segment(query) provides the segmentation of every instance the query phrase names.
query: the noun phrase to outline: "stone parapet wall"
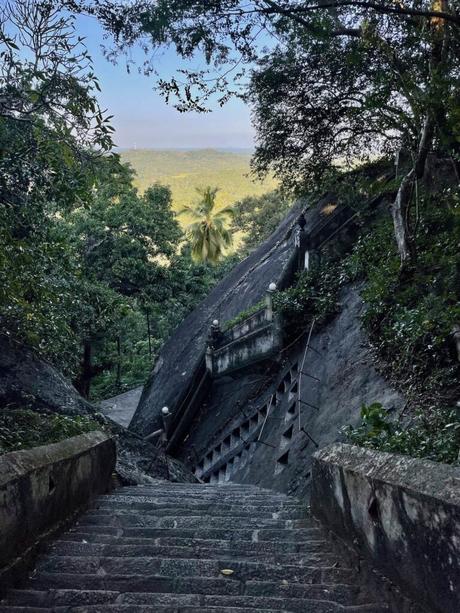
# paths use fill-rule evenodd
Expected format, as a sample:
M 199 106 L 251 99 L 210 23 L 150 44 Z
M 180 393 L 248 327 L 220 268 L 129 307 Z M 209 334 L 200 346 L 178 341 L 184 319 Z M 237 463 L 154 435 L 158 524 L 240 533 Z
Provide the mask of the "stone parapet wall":
M 311 503 L 313 514 L 340 539 L 349 545 L 392 582 L 408 597 L 425 610 L 438 613 L 454 613 L 460 611 L 460 469 L 450 466 L 400 455 L 384 453 L 343 444 L 333 444 L 316 453 L 314 459 Z
M 19 565 L 22 558 L 27 557 L 39 542 L 54 531 L 95 496 L 108 490 L 116 459 L 116 450 L 114 441 L 104 433 L 96 431 L 67 439 L 58 443 L 6 454 L 0 457 L 0 585 L 3 589 L 11 579 L 15 566 Z
M 282 347 L 282 334 L 281 327 L 276 319 L 273 322 L 266 323 L 220 348 L 216 349 L 212 352 L 212 372 L 213 376 L 219 376 L 245 367 L 251 364 L 268 358 L 278 353 Z
M 263 307 L 239 323 L 234 325 L 223 333 L 218 346 L 223 346 L 249 334 L 262 326 L 266 325 L 271 319 L 268 315 L 268 311 L 266 307 Z

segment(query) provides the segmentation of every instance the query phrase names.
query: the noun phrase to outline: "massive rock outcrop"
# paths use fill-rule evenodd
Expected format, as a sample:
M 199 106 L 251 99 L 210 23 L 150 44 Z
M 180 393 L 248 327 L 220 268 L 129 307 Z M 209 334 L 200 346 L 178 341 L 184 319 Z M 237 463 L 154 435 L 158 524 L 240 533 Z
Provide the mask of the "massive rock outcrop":
M 0 411 L 12 408 L 29 408 L 33 410 L 48 413 L 57 413 L 69 416 L 84 415 L 93 417 L 101 423 L 101 427 L 112 434 L 117 442 L 117 471 L 122 480 L 128 483 L 151 483 L 158 479 L 168 479 L 174 481 L 195 481 L 193 475 L 176 460 L 167 456 L 164 452 L 135 434 L 127 430 L 107 417 L 101 415 L 98 408 L 85 400 L 71 384 L 50 364 L 44 360 L 31 348 L 11 340 L 4 335 L 0 335 Z
M 31 407 L 36 410 L 47 410 L 66 415 L 88 415 L 95 412 L 94 407 L 80 396 L 76 389 L 50 364 L 44 360 L 34 351 L 30 348 L 14 341 L 2 334 L 0 338 L 0 408 L 9 406 L 22 407 Z
M 342 290 L 340 312 L 324 327 L 300 331 L 297 340 L 286 342 L 267 357 L 242 363 L 227 370 L 205 369 L 203 358 L 208 334 L 213 318 L 224 322 L 259 302 L 273 280 L 280 289 L 290 284 L 296 271 L 306 265 L 305 251 L 309 251 L 309 258 L 337 257 L 350 247 L 357 235 L 356 226 L 360 213 L 345 205 L 339 205 L 330 193 L 309 209 L 301 202 L 292 210 L 273 235 L 224 279 L 183 323 L 164 346 L 150 380 L 145 387 L 131 426 L 135 431 L 144 435 L 162 427 L 161 409 L 165 404 L 173 414 L 165 420 L 169 449 L 202 479 L 213 483 L 231 480 L 301 494 L 308 493 L 312 456 L 316 449 L 339 439 L 342 426 L 359 422 L 361 405 L 378 402 L 397 413 L 405 401 L 376 370 L 367 338 L 361 327 L 361 317 L 365 307 L 358 286 L 348 286 Z M 254 344 L 255 326 L 267 326 L 267 319 L 262 318 L 262 323 L 246 320 L 247 350 Z M 207 373 L 208 380 L 205 390 L 197 396 L 198 367 Z M 245 337 L 238 332 L 238 340 L 225 334 L 224 348 L 231 351 L 236 342 L 244 345 Z M 385 202 L 380 198 L 368 203 L 368 213 L 377 213 Z M 301 210 L 305 216 L 305 230 L 301 231 L 297 223 Z
M 208 296 L 183 322 L 174 332 L 161 351 L 150 379 L 145 386 L 138 408 L 129 427 L 139 433 L 146 435 L 161 427 L 161 408 L 166 405 L 173 413 L 188 389 L 204 353 L 206 340 L 211 324 L 214 319 L 224 322 L 231 319 L 241 312 L 257 303 L 264 295 L 270 282 L 282 283 L 284 276 L 288 274 L 289 264 L 294 252 L 292 234 L 297 219 L 305 204 L 299 202 L 291 211 L 270 238 L 231 271 L 211 292 Z

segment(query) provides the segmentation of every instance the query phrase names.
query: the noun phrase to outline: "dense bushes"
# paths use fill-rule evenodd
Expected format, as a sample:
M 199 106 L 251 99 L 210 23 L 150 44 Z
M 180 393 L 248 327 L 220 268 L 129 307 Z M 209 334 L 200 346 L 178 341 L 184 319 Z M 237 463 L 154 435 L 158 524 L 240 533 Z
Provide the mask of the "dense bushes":
M 342 430 L 350 443 L 369 448 L 374 448 L 382 451 L 400 453 L 450 464 L 460 463 L 459 453 L 460 447 L 460 423 L 455 409 L 447 410 L 432 407 L 424 410 L 416 410 L 411 419 L 394 421 L 379 402 L 361 408 L 361 424 L 355 428 L 348 426 Z
M 338 262 L 325 261 L 321 264 L 317 262 L 310 270 L 301 272 L 292 287 L 274 294 L 274 310 L 282 316 L 283 323 L 288 339 L 298 336 L 310 323 L 314 318 L 318 325 L 322 325 L 338 312 L 338 295 L 340 287 L 344 280 L 342 269 Z
M 460 372 L 451 337 L 454 325 L 460 323 L 460 256 L 458 247 L 460 243 L 460 200 L 458 195 L 446 190 L 433 195 L 427 195 L 422 199 L 416 244 L 417 251 L 414 265 L 401 273 L 398 256 L 392 238 L 392 225 L 390 219 L 385 219 L 359 240 L 353 252 L 344 263 L 344 271 L 351 280 L 363 279 L 366 283 L 362 294 L 367 306 L 363 321 L 373 345 L 393 376 L 401 380 L 416 380 L 420 391 L 427 397 L 448 403 L 458 399 L 460 395 L 458 379 Z
M 0 454 L 57 442 L 67 438 L 102 428 L 101 424 L 94 419 L 86 416 L 66 416 L 53 413 L 48 414 L 38 413 L 29 409 L 17 409 L 13 410 L 5 409 L 0 412 Z
M 379 215 L 372 221 L 368 218 L 351 252 L 340 259 L 324 259 L 299 275 L 294 286 L 274 295 L 275 309 L 282 314 L 287 331 L 292 339 L 307 329 L 314 317 L 318 325 L 326 323 L 337 311 L 340 288 L 346 283 L 362 283 L 361 294 L 366 304 L 362 320 L 380 367 L 395 386 L 400 388 L 408 400 L 408 414 L 397 421 L 377 403 L 362 409 L 362 424 L 357 428 L 347 428 L 346 433 L 351 442 L 388 451 L 394 451 L 451 463 L 457 461 L 460 443 L 460 426 L 456 404 L 460 397 L 460 368 L 452 337 L 454 326 L 460 324 L 460 195 L 452 189 L 440 189 L 436 193 L 426 191 L 419 194 L 418 218 L 414 220 L 414 243 L 416 251 L 412 266 L 402 269 L 394 240 L 391 216 Z

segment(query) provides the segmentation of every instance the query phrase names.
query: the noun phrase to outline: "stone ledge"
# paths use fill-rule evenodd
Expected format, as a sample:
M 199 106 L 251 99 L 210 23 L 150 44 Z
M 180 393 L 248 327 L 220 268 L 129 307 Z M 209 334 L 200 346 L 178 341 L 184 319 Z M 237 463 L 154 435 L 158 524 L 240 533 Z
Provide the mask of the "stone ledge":
M 379 452 L 343 444 L 335 444 L 316 453 L 314 457 L 312 491 L 312 512 L 328 529 L 353 548 L 373 566 L 397 586 L 405 595 L 427 611 L 446 613 L 460 611 L 460 469 L 450 466 L 400 455 Z
M 30 556 L 33 549 L 47 536 L 62 525 L 79 510 L 85 507 L 93 497 L 108 490 L 116 459 L 116 450 L 114 440 L 103 433 L 96 431 L 64 440 L 58 443 L 10 453 L 0 456 L 0 575 L 2 587 L 13 580 L 14 568 L 22 563 L 21 558 Z

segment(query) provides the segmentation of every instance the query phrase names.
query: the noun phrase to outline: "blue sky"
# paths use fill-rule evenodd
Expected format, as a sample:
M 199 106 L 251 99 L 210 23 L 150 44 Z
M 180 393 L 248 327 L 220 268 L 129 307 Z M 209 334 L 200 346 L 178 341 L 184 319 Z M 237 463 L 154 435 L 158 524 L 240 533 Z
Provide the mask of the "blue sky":
M 112 123 L 115 129 L 115 142 L 118 147 L 157 148 L 203 148 L 208 147 L 231 148 L 248 148 L 253 146 L 254 133 L 250 123 L 250 115 L 248 107 L 238 100 L 233 100 L 222 108 L 216 107 L 212 113 L 203 114 L 193 113 L 180 113 L 166 103 L 162 97 L 154 91 L 154 77 L 139 75 L 135 69 L 128 75 L 122 58 L 119 64 L 114 66 L 103 57 L 100 45 L 104 42 L 102 30 L 96 20 L 90 17 L 78 17 L 77 22 L 78 34 L 86 37 L 86 44 L 93 59 L 95 71 L 100 81 L 102 92 L 99 96 L 101 104 L 114 116 Z M 158 58 L 159 66 L 163 76 L 171 75 L 180 65 L 180 59 L 172 52 L 168 52 L 163 56 Z

